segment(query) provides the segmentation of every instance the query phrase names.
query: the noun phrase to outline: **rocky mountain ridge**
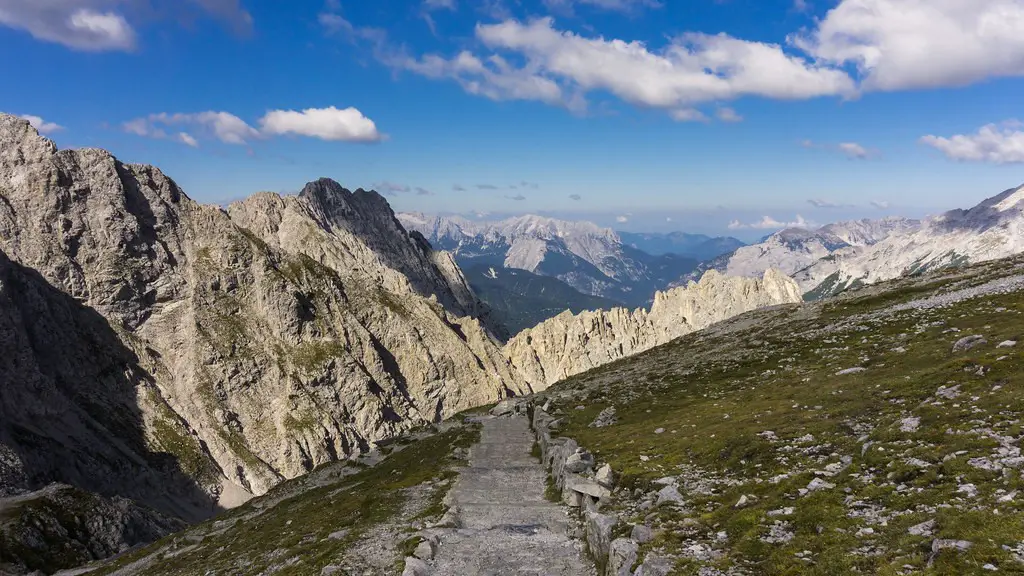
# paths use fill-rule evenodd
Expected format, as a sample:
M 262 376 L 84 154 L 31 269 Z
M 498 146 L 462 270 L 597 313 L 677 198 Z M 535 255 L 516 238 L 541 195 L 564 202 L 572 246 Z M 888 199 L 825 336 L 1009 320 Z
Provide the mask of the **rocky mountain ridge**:
M 899 231 L 874 244 L 843 249 L 800 270 L 794 277 L 805 291 L 819 298 L 840 292 L 854 286 L 870 284 L 940 268 L 985 262 L 1017 254 L 1024 250 L 1024 185 L 1005 191 L 980 203 L 973 208 L 953 210 L 926 220 L 917 228 Z
M 700 281 L 657 294 L 650 310 L 618 308 L 583 312 L 576 315 L 566 312 L 516 336 L 506 344 L 505 351 L 515 367 L 535 390 L 541 390 L 565 378 L 650 349 L 730 317 L 762 307 L 799 302 L 802 296 L 795 281 L 779 271 L 770 268 L 761 278 L 727 277 L 713 270 L 707 272 Z
M 743 247 L 703 264 L 691 274 L 684 278 L 682 282 L 697 279 L 705 270 L 714 269 L 728 275 L 759 277 L 769 268 L 776 268 L 789 275 L 793 275 L 816 262 L 841 250 L 853 247 L 871 246 L 893 234 L 918 229 L 922 223 L 911 219 L 891 217 L 877 220 L 867 219 L 834 223 L 812 230 L 801 228 L 788 228 L 772 234 L 758 243 Z
M 504 358 L 491 333 L 487 312 L 476 300 L 451 257 L 432 250 L 422 238 L 405 232 L 381 196 L 371 192 L 350 192 L 329 181 L 313 182 L 297 197 L 260 194 L 225 210 L 195 203 L 156 167 L 123 164 L 102 149 L 60 150 L 20 118 L 0 114 L 0 342 L 3 347 L 0 394 L 0 497 L 12 497 L 59 481 L 107 497 L 127 497 L 173 517 L 194 520 L 235 505 L 326 462 L 343 459 L 408 430 L 483 403 L 530 391 Z

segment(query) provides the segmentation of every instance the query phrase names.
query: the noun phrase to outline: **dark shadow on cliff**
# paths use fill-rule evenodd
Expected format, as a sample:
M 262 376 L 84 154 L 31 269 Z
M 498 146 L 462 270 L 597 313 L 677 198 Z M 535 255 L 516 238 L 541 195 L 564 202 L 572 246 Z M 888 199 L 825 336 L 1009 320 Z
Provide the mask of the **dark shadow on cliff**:
M 140 360 L 101 315 L 50 284 L 38 272 L 12 261 L 0 250 L 0 496 L 42 488 L 56 481 L 108 497 L 124 496 L 167 515 L 190 521 L 200 520 L 219 511 L 214 501 L 184 470 L 176 455 L 153 451 L 147 444 L 141 398 L 160 398 L 151 375 L 140 366 Z

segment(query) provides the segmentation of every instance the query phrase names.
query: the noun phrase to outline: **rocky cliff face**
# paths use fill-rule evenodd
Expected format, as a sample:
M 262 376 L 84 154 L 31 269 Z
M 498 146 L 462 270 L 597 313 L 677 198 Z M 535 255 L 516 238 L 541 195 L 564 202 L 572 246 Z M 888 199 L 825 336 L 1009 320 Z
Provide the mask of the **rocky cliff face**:
M 566 312 L 516 336 L 505 347 L 506 355 L 535 390 L 541 390 L 562 379 L 649 349 L 733 316 L 758 308 L 801 301 L 801 293 L 797 284 L 783 273 L 771 268 L 760 278 L 727 277 L 713 270 L 706 273 L 700 282 L 658 293 L 650 310 L 617 308 L 609 310 L 589 311 L 576 315 Z
M 383 199 L 373 192 L 348 192 L 329 180 L 312 183 L 298 198 L 260 194 L 225 211 L 194 202 L 155 167 L 122 164 L 102 149 L 60 150 L 19 118 L 0 114 L 0 347 L 0 484 L 8 495 L 60 481 L 108 496 L 124 495 L 178 517 L 193 519 L 234 504 L 327 461 L 342 458 L 410 428 L 504 396 L 530 391 L 508 365 L 488 330 L 488 319 L 449 256 L 431 251 L 422 239 L 406 234 Z

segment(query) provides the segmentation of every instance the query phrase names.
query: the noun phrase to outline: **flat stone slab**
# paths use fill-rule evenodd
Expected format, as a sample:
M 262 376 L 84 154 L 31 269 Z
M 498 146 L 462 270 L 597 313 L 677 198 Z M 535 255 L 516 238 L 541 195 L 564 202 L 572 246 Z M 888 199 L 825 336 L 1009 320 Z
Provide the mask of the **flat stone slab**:
M 459 510 L 460 529 L 441 532 L 440 547 L 432 565 L 434 576 L 595 576 L 595 569 L 582 553 L 583 544 L 568 537 L 566 531 L 569 521 L 564 507 L 544 499 L 547 475 L 538 461 L 530 455 L 534 440 L 525 417 L 482 419 L 481 442 L 471 449 L 469 466 L 461 471 L 450 497 Z

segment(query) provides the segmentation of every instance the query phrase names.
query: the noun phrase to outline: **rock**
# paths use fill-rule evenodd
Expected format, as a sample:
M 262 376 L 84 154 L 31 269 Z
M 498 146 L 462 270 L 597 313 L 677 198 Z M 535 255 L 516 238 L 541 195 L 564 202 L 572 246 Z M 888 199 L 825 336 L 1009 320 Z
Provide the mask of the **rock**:
M 0 442 L 23 457 L 21 476 L 37 486 L 67 481 L 86 491 L 133 499 L 168 516 L 196 522 L 332 461 L 348 458 L 370 444 L 396 437 L 430 420 L 441 420 L 469 408 L 533 392 L 504 357 L 495 337 L 500 332 L 449 254 L 432 250 L 421 236 L 404 231 L 384 198 L 375 192 L 350 191 L 327 179 L 311 182 L 297 195 L 258 194 L 224 208 L 196 203 L 156 167 L 123 163 L 99 149 L 60 150 L 20 119 L 0 114 L 0 339 L 5 346 L 0 362 L 0 386 L 7 400 L 0 404 Z M 32 429 L 33 445 L 23 444 L 18 429 Z M 168 462 L 189 462 L 183 469 Z
M 908 533 L 912 535 L 926 537 L 931 535 L 936 523 L 935 519 L 932 519 L 913 526 L 908 529 Z
M 977 497 L 978 491 L 977 487 L 973 484 L 965 484 L 959 486 L 957 490 L 957 494 L 962 494 L 969 498 Z
M 911 433 L 915 432 L 919 429 L 920 425 L 920 417 L 909 417 L 901 420 L 901 424 L 900 428 L 901 432 Z
M 405 565 L 401 576 L 430 576 L 431 572 L 429 565 L 421 559 L 413 557 L 407 557 L 405 560 Z
M 841 376 L 862 373 L 867 371 L 867 369 L 863 367 L 854 367 L 852 368 L 845 369 L 836 373 L 837 376 Z
M 615 484 L 614 473 L 609 464 L 603 464 L 597 471 L 594 478 L 597 483 L 603 487 L 609 489 L 609 490 L 613 488 Z
M 987 344 L 985 337 L 978 335 L 972 335 L 960 339 L 953 345 L 952 352 L 957 353 L 968 351 L 978 346 Z
M 639 549 L 638 543 L 630 539 L 624 538 L 618 538 L 611 542 L 607 566 L 605 574 L 609 576 L 631 576 L 633 566 L 636 562 Z
M 651 528 L 642 524 L 635 524 L 632 529 L 630 538 L 634 541 L 640 544 L 646 544 L 654 539 L 654 534 Z
M 737 509 L 745 508 L 748 505 L 749 501 L 748 497 L 746 495 L 742 495 L 733 507 Z
M 634 576 L 668 576 L 674 568 L 675 563 L 672 559 L 652 553 L 649 553 L 642 563 L 634 573 Z
M 928 560 L 929 567 L 933 564 L 935 559 L 942 550 L 953 550 L 957 552 L 963 552 L 968 550 L 973 546 L 972 542 L 964 540 L 944 539 L 937 539 L 932 542 L 931 550 L 931 554 Z
M 610 490 L 593 481 L 586 478 L 574 475 L 566 475 L 564 489 L 586 495 L 600 500 L 609 497 L 611 494 Z
M 321 570 L 321 576 L 332 576 L 339 575 L 339 576 L 343 574 L 343 569 L 341 566 L 333 565 L 326 565 Z
M 588 548 L 594 558 L 598 559 L 599 563 L 604 559 L 609 558 L 612 532 L 618 521 L 617 516 L 603 514 L 591 511 L 585 512 L 586 537 Z
M 541 390 L 560 380 L 610 362 L 645 351 L 721 321 L 762 307 L 802 302 L 802 293 L 797 283 L 781 272 L 771 269 L 760 278 L 726 276 L 714 270 L 707 271 L 699 282 L 657 293 L 650 310 L 617 308 L 609 310 L 587 311 L 575 315 L 567 311 L 513 337 L 505 346 L 505 353 L 524 379 L 536 390 Z
M 1014 347 L 1017 345 L 1017 341 L 1009 340 L 1007 340 L 1002 342 L 997 345 L 997 348 L 1009 348 Z
M 426 538 L 420 542 L 413 553 L 413 556 L 419 559 L 426 561 L 432 560 L 436 554 L 437 546 L 437 539 Z
M 663 428 L 658 428 L 654 430 L 654 433 L 657 435 L 663 434 L 665 431 L 665 429 Z
M 493 408 L 490 410 L 490 414 L 497 417 L 512 415 L 518 412 L 520 408 L 521 401 L 516 399 L 508 399 L 500 402 Z
M 580 448 L 566 459 L 563 469 L 568 472 L 576 474 L 581 474 L 591 469 L 595 463 L 594 457 L 587 451 Z
M 822 490 L 835 488 L 834 484 L 827 482 L 819 478 L 815 478 L 807 485 L 806 490 L 811 493 Z
M 595 419 L 588 427 L 597 427 L 597 428 L 610 426 L 615 424 L 617 420 L 614 405 L 601 411 Z
M 658 491 L 656 505 L 659 506 L 666 503 L 676 504 L 680 504 L 684 501 L 683 497 L 675 486 L 669 485 Z

